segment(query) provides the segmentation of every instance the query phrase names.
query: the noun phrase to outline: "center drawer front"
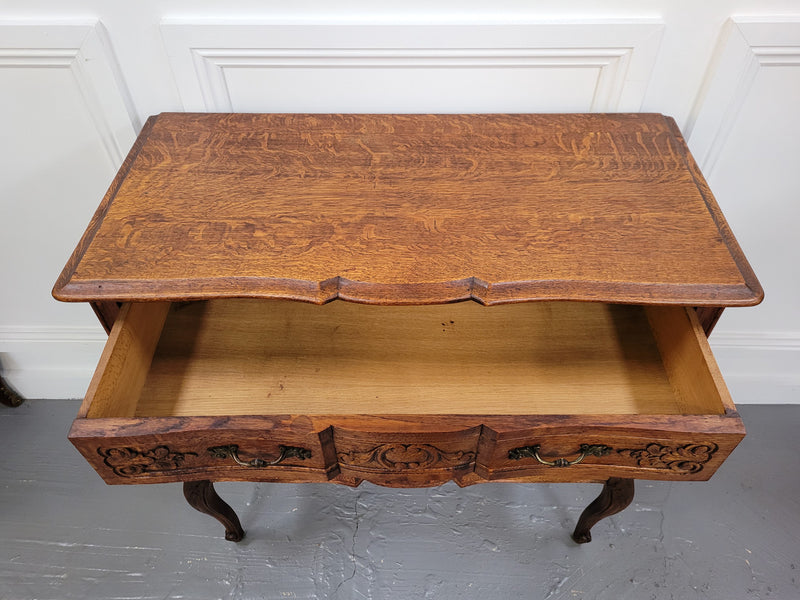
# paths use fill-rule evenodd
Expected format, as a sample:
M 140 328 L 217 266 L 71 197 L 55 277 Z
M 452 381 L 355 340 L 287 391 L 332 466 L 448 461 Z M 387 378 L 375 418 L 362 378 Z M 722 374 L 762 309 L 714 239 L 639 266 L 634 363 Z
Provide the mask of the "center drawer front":
M 456 431 L 407 432 L 365 431 L 356 431 L 334 426 L 334 441 L 341 480 L 354 486 L 364 479 L 376 484 L 394 487 L 421 487 L 438 485 L 453 479 L 460 479 L 474 471 L 481 426 L 475 426 Z

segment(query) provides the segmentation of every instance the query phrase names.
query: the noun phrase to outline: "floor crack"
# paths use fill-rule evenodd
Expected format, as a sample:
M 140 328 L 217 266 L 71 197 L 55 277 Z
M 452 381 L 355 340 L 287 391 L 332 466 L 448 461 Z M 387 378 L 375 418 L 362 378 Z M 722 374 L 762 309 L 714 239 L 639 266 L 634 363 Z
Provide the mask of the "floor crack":
M 334 596 L 338 596 L 338 592 L 343 586 L 345 584 L 355 578 L 357 570 L 357 563 L 355 551 L 356 547 L 356 542 L 360 524 L 358 509 L 361 496 L 360 493 L 356 498 L 354 509 L 355 526 L 354 527 L 350 552 L 350 556 L 353 564 L 352 565 L 353 569 L 351 574 L 341 581 L 334 592 Z
M 664 498 L 659 507 L 660 517 L 659 527 L 658 542 L 659 546 L 663 546 L 664 541 L 665 537 L 664 528 L 666 514 L 665 516 L 665 510 L 664 510 L 671 493 L 672 489 L 671 482 L 667 482 L 667 491 Z

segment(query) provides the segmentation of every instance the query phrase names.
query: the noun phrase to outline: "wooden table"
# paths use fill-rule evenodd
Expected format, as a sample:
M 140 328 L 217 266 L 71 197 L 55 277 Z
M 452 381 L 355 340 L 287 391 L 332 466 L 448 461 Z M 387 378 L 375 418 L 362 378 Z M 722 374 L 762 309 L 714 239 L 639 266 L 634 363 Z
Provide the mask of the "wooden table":
M 634 478 L 689 481 L 709 478 L 745 434 L 705 338 L 724 307 L 757 305 L 764 295 L 673 120 L 658 114 L 570 115 L 347 115 L 163 114 L 149 119 L 53 290 L 58 300 L 90 302 L 111 335 L 69 438 L 108 484 L 182 481 L 190 504 L 222 521 L 230 540 L 240 540 L 244 533 L 234 512 L 214 492 L 212 481 L 227 480 L 430 486 L 454 480 L 461 486 L 488 481 L 605 483 L 601 496 L 585 510 L 572 537 L 586 543 L 593 523 L 631 503 Z

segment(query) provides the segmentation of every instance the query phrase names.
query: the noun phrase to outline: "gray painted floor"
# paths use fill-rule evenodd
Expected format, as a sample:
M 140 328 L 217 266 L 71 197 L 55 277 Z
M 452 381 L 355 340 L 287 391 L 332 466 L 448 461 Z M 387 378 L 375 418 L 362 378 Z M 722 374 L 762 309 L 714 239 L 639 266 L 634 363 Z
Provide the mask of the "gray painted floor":
M 106 486 L 65 439 L 78 405 L 75 401 L 30 401 L 16 409 L 0 407 L 0 599 L 146 598 L 305 599 L 586 599 L 800 599 L 800 436 L 800 406 L 741 406 L 749 436 L 708 483 L 639 482 L 633 506 L 595 526 L 593 543 L 578 547 L 568 537 L 581 510 L 599 493 L 599 485 L 484 484 L 460 490 L 454 483 L 431 489 L 395 490 L 365 484 L 356 489 L 320 484 L 295 485 L 226 483 L 216 485 L 220 493 L 238 512 L 248 535 L 240 545 L 224 541 L 220 524 L 188 507 L 178 485 Z

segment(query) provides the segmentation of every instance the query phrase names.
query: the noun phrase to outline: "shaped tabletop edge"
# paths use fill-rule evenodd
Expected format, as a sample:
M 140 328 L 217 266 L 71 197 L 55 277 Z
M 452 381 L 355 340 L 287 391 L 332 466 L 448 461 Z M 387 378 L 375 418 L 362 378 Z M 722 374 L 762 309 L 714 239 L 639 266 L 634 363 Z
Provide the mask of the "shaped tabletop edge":
M 76 248 L 53 287 L 52 294 L 57 300 L 75 302 L 113 301 L 192 300 L 241 297 L 286 299 L 321 304 L 337 299 L 368 304 L 434 304 L 472 300 L 486 305 L 545 300 L 563 300 L 639 304 L 677 304 L 691 306 L 751 306 L 762 302 L 764 292 L 720 210 L 674 119 L 660 114 L 681 150 L 683 158 L 715 224 L 742 277 L 741 284 L 675 284 L 629 281 L 553 280 L 507 281 L 487 282 L 468 274 L 460 279 L 404 284 L 350 280 L 341 275 L 318 281 L 299 279 L 277 279 L 266 277 L 227 277 L 180 279 L 137 279 L 73 280 L 77 267 L 92 242 L 116 196 L 157 122 L 163 116 L 177 119 L 199 115 L 214 116 L 209 113 L 162 113 L 148 119 L 104 197 Z M 636 113 L 642 117 L 656 117 L 654 113 Z M 608 116 L 631 116 L 623 113 Z M 603 115 L 591 113 L 595 118 Z

